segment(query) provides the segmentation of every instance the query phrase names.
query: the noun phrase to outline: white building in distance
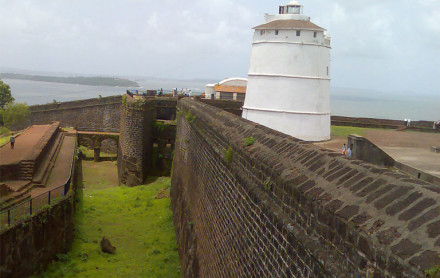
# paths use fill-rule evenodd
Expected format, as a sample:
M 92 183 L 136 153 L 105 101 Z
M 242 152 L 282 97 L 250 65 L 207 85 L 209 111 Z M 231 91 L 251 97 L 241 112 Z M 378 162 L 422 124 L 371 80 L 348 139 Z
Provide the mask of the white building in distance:
M 302 6 L 296 1 L 291 1 L 287 6 L 280 6 L 278 15 L 265 14 L 265 23 L 256 27 L 253 39 L 247 90 L 242 117 L 300 139 L 308 141 L 321 141 L 330 139 L 330 105 L 329 101 L 330 93 L 330 38 L 325 35 L 326 30 L 312 23 L 309 17 L 302 14 Z
M 240 101 L 244 101 L 246 93 L 247 85 L 248 80 L 243 78 L 229 78 L 223 80 L 216 84 L 207 84 L 205 88 L 205 98 L 208 99 L 236 100 Z

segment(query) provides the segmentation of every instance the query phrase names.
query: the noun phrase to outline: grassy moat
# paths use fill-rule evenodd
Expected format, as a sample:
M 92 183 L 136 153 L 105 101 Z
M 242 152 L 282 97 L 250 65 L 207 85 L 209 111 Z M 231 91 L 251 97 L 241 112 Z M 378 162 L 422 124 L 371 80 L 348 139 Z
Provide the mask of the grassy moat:
M 180 277 L 180 266 L 169 196 L 170 177 L 161 177 L 148 180 L 145 185 L 130 188 L 123 186 L 119 187 L 117 181 L 117 170 L 114 162 L 104 162 L 96 163 L 89 161 L 82 161 L 83 179 L 83 189 L 78 190 L 78 201 L 75 219 L 75 237 L 72 249 L 68 254 L 58 255 L 58 261 L 51 264 L 45 272 L 35 277 Z M 116 248 L 115 256 L 101 252 L 100 242 L 103 236 L 107 237 Z

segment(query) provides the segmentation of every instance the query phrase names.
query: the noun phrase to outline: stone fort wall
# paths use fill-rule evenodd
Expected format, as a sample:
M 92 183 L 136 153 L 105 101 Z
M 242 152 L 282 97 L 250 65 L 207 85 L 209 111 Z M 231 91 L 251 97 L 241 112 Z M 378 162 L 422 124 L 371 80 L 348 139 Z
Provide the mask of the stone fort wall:
M 171 197 L 183 276 L 190 277 L 424 277 L 424 271 L 440 263 L 440 197 L 438 188 L 401 174 L 325 150 L 199 102 L 185 99 L 179 102 L 177 116 L 177 134 L 172 176 Z
M 129 186 L 133 186 L 142 184 L 146 177 L 148 169 L 151 167 L 151 160 L 153 133 L 153 124 L 155 121 L 155 103 L 154 99 L 134 99 L 129 96 L 124 96 L 121 115 L 121 126 L 118 150 L 118 168 L 119 182 Z
M 51 261 L 59 254 L 68 252 L 71 248 L 74 237 L 74 215 L 76 203 L 75 199 L 77 187 L 81 181 L 82 172 L 81 163 L 76 162 L 72 178 L 71 188 L 67 196 L 58 203 L 36 212 L 30 216 L 24 218 L 6 229 L 0 230 L 0 278 L 16 278 L 29 277 L 46 268 Z
M 30 125 L 45 124 L 49 124 L 55 121 L 60 122 L 60 126 L 96 128 L 101 129 L 114 129 L 119 130 L 120 122 L 121 96 L 112 96 L 110 97 L 96 98 L 90 99 L 66 102 L 30 106 L 30 115 L 28 121 L 21 126 L 15 127 L 12 129 L 22 129 Z

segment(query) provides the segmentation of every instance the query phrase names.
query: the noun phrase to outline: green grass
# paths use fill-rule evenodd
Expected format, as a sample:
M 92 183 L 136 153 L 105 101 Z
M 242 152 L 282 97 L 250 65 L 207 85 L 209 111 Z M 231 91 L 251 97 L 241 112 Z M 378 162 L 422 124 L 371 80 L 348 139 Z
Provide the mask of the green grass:
M 84 188 L 78 194 L 79 201 L 75 218 L 75 238 L 71 252 L 65 255 L 59 255 L 59 261 L 51 264 L 46 272 L 36 277 L 160 277 L 180 277 L 180 266 L 169 198 L 159 199 L 153 199 L 163 189 L 169 190 L 170 178 L 164 177 L 150 179 L 146 185 L 135 187 L 117 186 L 116 166 L 111 162 L 104 162 L 96 163 L 89 161 L 83 161 Z M 102 253 L 99 244 L 103 236 L 107 237 L 116 248 L 116 255 Z
M 79 148 L 83 154 L 84 155 L 88 158 L 93 158 L 94 156 L 94 150 L 92 149 L 88 149 L 87 147 L 81 146 Z M 117 157 L 117 154 L 112 154 L 106 153 L 101 151 L 100 153 L 100 157 L 102 158 L 109 157 Z
M 360 136 L 365 136 L 365 131 L 370 128 L 366 128 L 354 127 L 346 126 L 331 126 L 331 136 L 334 137 L 347 137 L 351 134 L 356 134 Z
M 9 129 L 5 127 L 0 127 L 0 146 L 1 146 L 8 142 L 9 141 L 9 137 L 10 133 Z
M 7 136 L 5 137 L 0 137 L 0 146 L 2 146 L 8 142 L 10 138 Z

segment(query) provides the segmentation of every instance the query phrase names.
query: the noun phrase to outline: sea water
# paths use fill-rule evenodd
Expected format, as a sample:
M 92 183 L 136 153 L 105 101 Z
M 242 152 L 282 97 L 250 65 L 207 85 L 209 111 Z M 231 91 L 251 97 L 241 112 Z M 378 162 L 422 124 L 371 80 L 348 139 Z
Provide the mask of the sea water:
M 440 96 L 436 95 L 426 95 L 413 93 L 395 92 L 390 93 L 356 89 L 338 88 L 332 88 L 330 96 L 331 111 L 332 115 L 344 116 L 377 118 L 403 120 L 403 119 L 420 120 L 430 120 L 428 121 L 440 120 Z M 165 92 L 169 92 L 174 88 L 178 88 L 179 92 L 182 88 L 190 89 L 196 94 L 202 93 L 207 82 L 199 81 L 181 81 L 161 80 L 137 81 L 141 87 L 137 88 L 95 86 L 91 86 L 45 82 L 22 80 L 5 79 L 3 81 L 11 86 L 12 94 L 17 102 L 25 102 L 30 105 L 50 103 L 54 101 L 61 102 L 82 99 L 119 95 L 124 94 L 126 90 L 135 89 L 145 90 L 150 89 L 160 90 L 162 88 Z

